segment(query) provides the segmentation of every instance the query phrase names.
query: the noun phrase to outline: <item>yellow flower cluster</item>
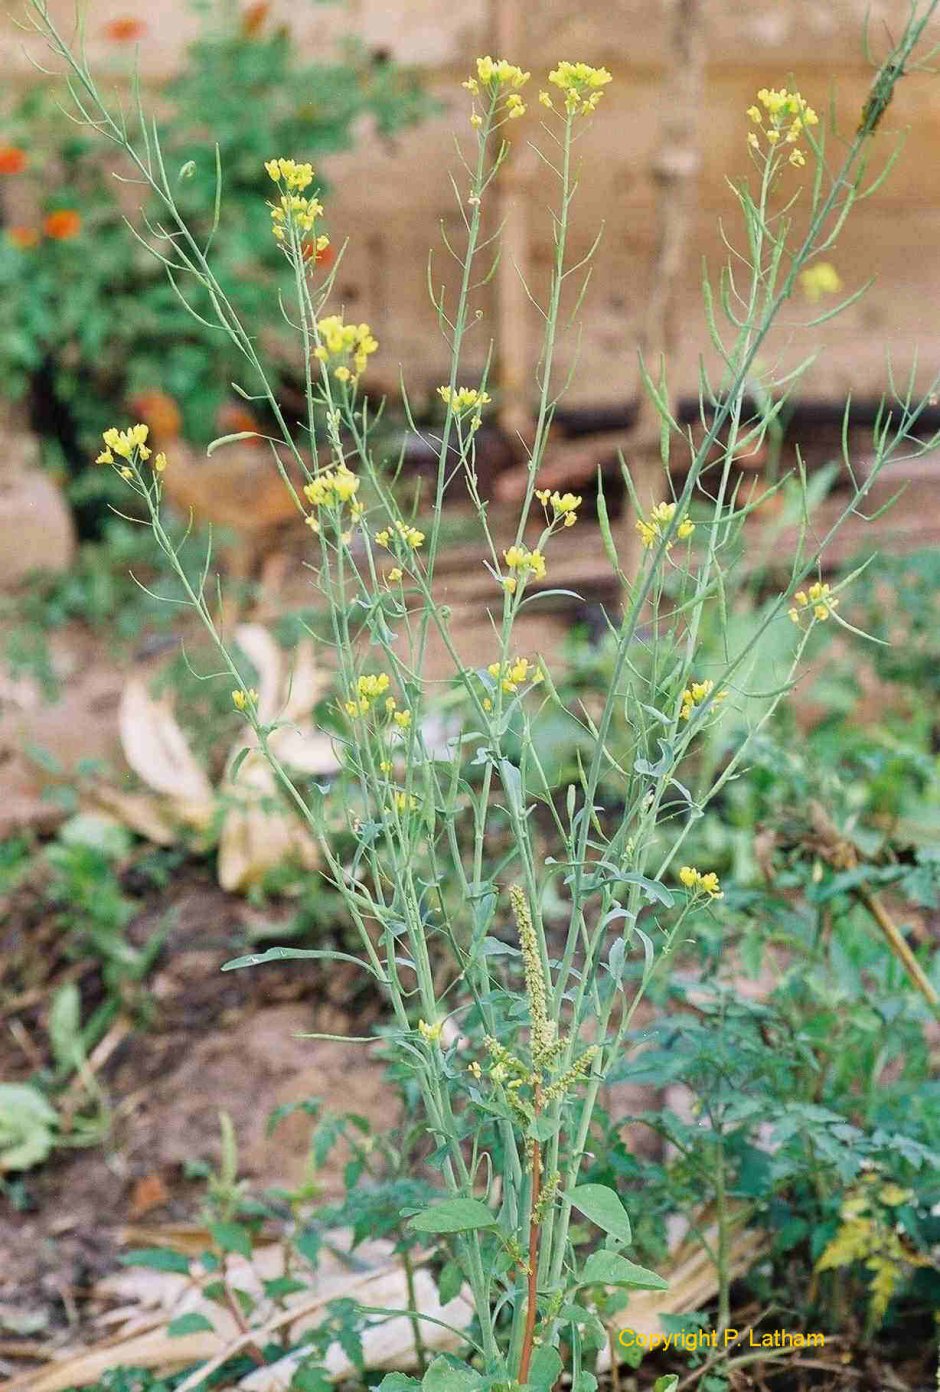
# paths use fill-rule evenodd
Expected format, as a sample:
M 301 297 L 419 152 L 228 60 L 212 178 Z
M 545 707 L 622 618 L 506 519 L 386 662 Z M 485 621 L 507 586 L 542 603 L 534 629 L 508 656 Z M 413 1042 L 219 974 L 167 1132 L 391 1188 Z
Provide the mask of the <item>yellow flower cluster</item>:
M 565 109 L 572 114 L 587 114 L 595 110 L 603 94 L 602 90 L 613 78 L 605 67 L 596 68 L 582 62 L 562 61 L 549 75 L 549 81 L 564 94 Z M 542 105 L 554 109 L 550 93 L 541 91 L 539 99 Z
M 305 191 L 313 181 L 315 171 L 312 165 L 281 158 L 268 161 L 264 165 L 269 176 L 282 191 L 278 203 L 270 205 L 273 234 L 278 241 L 285 241 L 287 227 L 291 224 L 308 237 L 314 232 L 317 219 L 323 215 L 323 205 L 315 195 L 305 197 Z M 322 233 L 313 239 L 311 244 L 316 254 L 323 251 L 329 246 L 329 237 Z
M 314 351 L 314 357 L 332 367 L 334 375 L 339 381 L 355 383 L 366 369 L 369 357 L 377 351 L 378 345 L 369 325 L 365 323 L 346 325 L 341 315 L 330 315 L 321 319 L 318 324 L 320 342 Z
M 518 90 L 528 82 L 531 74 L 504 59 L 496 59 L 487 56 L 476 59 L 476 76 L 471 76 L 462 85 L 475 96 L 486 95 L 492 100 L 503 103 L 504 114 L 511 119 L 521 117 L 525 112 L 526 106 Z M 482 126 L 482 118 L 475 111 L 471 118 L 471 124 L 477 127 Z
M 353 500 L 359 489 L 360 480 L 344 463 L 340 463 L 336 469 L 328 469 L 318 474 L 303 489 L 305 495 L 312 505 L 319 507 L 345 503 Z
M 536 684 L 542 680 L 542 674 L 537 664 L 524 657 L 509 660 L 503 663 L 496 662 L 489 665 L 487 669 L 488 674 L 499 683 L 504 693 L 515 694 L 525 683 Z M 485 708 L 489 709 L 488 704 L 484 702 Z
M 831 592 L 829 584 L 817 581 L 806 591 L 797 591 L 794 596 L 795 605 L 788 610 L 790 620 L 799 625 L 804 616 L 820 621 L 827 621 L 840 602 Z
M 679 876 L 681 883 L 695 894 L 702 893 L 714 900 L 721 899 L 723 895 L 717 874 L 713 872 L 702 874 L 696 867 L 684 866 L 680 869 Z
M 404 544 L 412 550 L 416 550 L 421 547 L 425 539 L 425 534 L 416 528 L 397 520 L 392 527 L 383 529 L 375 534 L 375 541 L 380 546 L 388 548 L 395 537 L 400 538 Z
M 768 122 L 764 132 L 767 143 L 772 148 L 781 141 L 794 146 L 806 128 L 818 124 L 818 114 L 807 103 L 799 92 L 791 92 L 784 88 L 778 90 L 763 88 L 757 94 L 758 103 L 748 108 L 747 114 L 754 124 L 763 127 L 765 118 Z M 794 148 L 789 155 L 789 163 L 800 168 L 807 162 L 801 149 Z M 760 149 L 760 141 L 756 132 L 751 131 L 748 136 L 748 144 L 755 149 Z
M 546 563 L 543 553 L 538 549 L 531 550 L 526 547 L 513 544 L 504 553 L 504 559 L 509 570 L 516 573 L 502 580 L 503 586 L 511 595 L 517 588 L 517 576 L 522 579 L 531 574 L 536 580 L 544 579 L 546 574 Z
M 364 674 L 358 678 L 355 690 L 351 694 L 351 698 L 344 703 L 344 709 L 349 716 L 354 717 L 367 714 L 375 703 L 389 688 L 391 678 L 385 673 Z
M 432 1044 L 436 1044 L 440 1043 L 443 1027 L 443 1023 L 439 1021 L 430 1024 L 421 1018 L 418 1023 L 418 1032 L 425 1041 Z
M 145 424 L 138 424 L 123 431 L 113 428 L 108 429 L 103 436 L 104 448 L 95 461 L 100 464 L 115 464 L 115 455 L 131 462 L 135 455 L 141 461 L 147 461 L 151 456 L 151 451 L 148 447 L 149 427 Z M 158 467 L 159 461 L 162 457 L 162 467 L 165 468 L 166 462 L 165 456 L 159 456 L 154 467 Z
M 246 689 L 238 689 L 232 692 L 232 700 L 236 709 L 243 712 L 250 706 L 256 706 L 258 699 L 258 692 L 253 688 Z
M 438 387 L 438 393 L 445 405 L 451 408 L 455 416 L 462 418 L 472 412 L 471 429 L 478 429 L 481 423 L 480 410 L 491 402 L 491 397 L 484 391 L 473 388 L 457 388 L 453 390 L 448 385 Z
M 726 700 L 727 691 L 719 691 L 712 697 L 714 684 L 710 679 L 700 682 L 693 682 L 683 691 L 680 712 L 680 719 L 688 721 L 696 710 L 700 706 L 711 697 L 713 704 Z
M 551 513 L 553 519 L 563 519 L 563 525 L 567 527 L 573 526 L 577 520 L 577 509 L 581 506 L 582 498 L 571 493 L 560 494 L 556 491 L 545 490 L 536 490 L 535 495 L 546 511 Z
M 313 166 L 308 163 L 298 163 L 293 160 L 279 158 L 265 162 L 265 169 L 274 183 L 283 183 L 287 189 L 293 192 L 302 192 L 312 183 L 315 172 Z
M 677 506 L 675 502 L 661 502 L 654 507 L 648 520 L 640 519 L 635 524 L 643 545 L 647 549 L 652 548 L 662 537 L 674 518 Z M 685 517 L 679 523 L 674 532 L 674 539 L 684 540 L 691 536 L 695 529 L 694 524 Z M 667 549 L 671 549 L 674 540 L 670 540 Z
M 407 794 L 401 790 L 397 790 L 394 794 L 392 800 L 392 808 L 399 813 L 403 812 L 416 810 L 418 806 L 418 802 L 415 796 Z
M 835 267 L 831 262 L 819 262 L 800 273 L 799 282 L 805 297 L 811 303 L 816 303 L 825 295 L 838 293 L 842 288 L 842 281 Z
M 363 505 L 355 500 L 361 481 L 342 461 L 335 469 L 326 469 L 316 475 L 303 489 L 304 494 L 314 508 L 335 507 L 351 502 L 353 519 L 358 521 L 364 510 Z M 320 529 L 319 521 L 315 514 L 311 514 L 304 520 L 314 533 L 319 533 Z

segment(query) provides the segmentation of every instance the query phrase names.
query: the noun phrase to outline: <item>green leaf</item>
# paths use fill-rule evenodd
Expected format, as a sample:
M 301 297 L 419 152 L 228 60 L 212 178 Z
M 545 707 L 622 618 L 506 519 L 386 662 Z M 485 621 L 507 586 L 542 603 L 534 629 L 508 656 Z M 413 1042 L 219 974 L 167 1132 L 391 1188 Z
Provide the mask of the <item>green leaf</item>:
M 659 1377 L 654 1384 L 653 1388 L 653 1392 L 675 1392 L 679 1382 L 678 1375 L 674 1374 L 670 1374 Z
M 123 1264 L 130 1266 L 138 1266 L 157 1271 L 188 1275 L 190 1270 L 190 1261 L 184 1254 L 169 1249 L 157 1248 L 148 1248 L 144 1249 L 135 1249 L 123 1254 L 120 1259 Z
M 208 1224 L 208 1229 L 217 1246 L 224 1252 L 233 1252 L 250 1260 L 252 1254 L 252 1243 L 250 1234 L 246 1228 L 240 1224 L 232 1222 L 215 1222 Z
M 581 1285 L 623 1286 L 634 1289 L 657 1290 L 668 1290 L 668 1282 L 651 1270 L 636 1264 L 616 1253 L 600 1249 L 589 1256 L 584 1265 L 581 1278 Z
M 258 966 L 280 961 L 308 959 L 317 960 L 342 961 L 350 963 L 359 967 L 373 975 L 378 975 L 369 962 L 354 955 L 327 949 L 305 949 L 277 946 L 260 953 L 248 955 L 227 961 L 220 967 L 223 972 Z
M 298 1366 L 294 1373 L 290 1386 L 292 1392 L 331 1392 L 333 1382 L 325 1368 L 310 1361 L 305 1361 Z M 419 1385 L 415 1379 L 405 1379 L 415 1387 Z M 401 1376 L 392 1374 L 388 1377 Z
M 411 1392 L 421 1386 L 420 1381 L 416 1378 L 400 1372 L 392 1372 L 387 1374 L 377 1388 L 377 1392 Z
M 541 1392 L 549 1392 L 558 1380 L 563 1370 L 562 1360 L 556 1348 L 546 1345 L 541 1345 L 536 1350 L 531 1360 L 528 1384 Z
M 584 1184 L 575 1188 L 569 1195 L 570 1202 L 581 1213 L 605 1232 L 624 1243 L 632 1242 L 632 1230 L 629 1217 L 618 1195 L 609 1187 L 598 1184 Z
M 528 1138 L 544 1143 L 550 1141 L 559 1129 L 559 1122 L 550 1116 L 541 1115 L 534 1118 L 529 1124 L 527 1131 Z
M 28 1084 L 0 1083 L 0 1173 L 29 1169 L 45 1160 L 54 1147 L 58 1115 L 46 1098 L 34 1087 Z
M 461 1363 L 442 1355 L 435 1358 L 426 1371 L 421 1384 L 422 1392 L 474 1392 L 480 1385 L 482 1380 L 479 1374 L 465 1363 Z
M 460 1266 L 455 1261 L 448 1261 L 443 1267 L 438 1280 L 438 1288 L 439 1298 L 442 1305 L 447 1305 L 458 1295 L 463 1285 L 464 1277 Z
M 572 1392 L 597 1392 L 598 1381 L 595 1375 L 587 1370 L 582 1369 L 573 1380 L 572 1385 Z
M 468 1198 L 454 1198 L 436 1204 L 411 1218 L 410 1225 L 414 1231 L 425 1233 L 455 1233 L 476 1230 L 495 1226 L 497 1221 L 485 1203 L 476 1199 Z
M 170 1321 L 166 1329 L 170 1337 L 180 1337 L 186 1335 L 205 1332 L 214 1332 L 214 1327 L 209 1319 L 204 1315 L 197 1312 L 188 1312 Z
M 48 1024 L 49 1040 L 56 1063 L 62 1070 L 75 1071 L 82 1063 L 84 1056 L 81 1034 L 81 1005 L 79 989 L 75 981 L 64 984 L 55 994 L 49 1011 Z

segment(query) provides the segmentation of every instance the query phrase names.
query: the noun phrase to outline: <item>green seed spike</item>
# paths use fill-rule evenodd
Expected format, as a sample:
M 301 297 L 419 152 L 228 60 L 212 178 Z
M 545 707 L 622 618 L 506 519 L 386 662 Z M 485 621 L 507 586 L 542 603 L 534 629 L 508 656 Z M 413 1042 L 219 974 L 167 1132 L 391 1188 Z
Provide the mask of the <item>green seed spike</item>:
M 511 886 L 509 895 L 523 957 L 526 992 L 530 1010 L 531 1032 L 530 1045 L 534 1067 L 539 1070 L 550 1061 L 555 1052 L 556 1028 L 547 1011 L 547 990 L 535 927 L 524 891 L 520 886 Z

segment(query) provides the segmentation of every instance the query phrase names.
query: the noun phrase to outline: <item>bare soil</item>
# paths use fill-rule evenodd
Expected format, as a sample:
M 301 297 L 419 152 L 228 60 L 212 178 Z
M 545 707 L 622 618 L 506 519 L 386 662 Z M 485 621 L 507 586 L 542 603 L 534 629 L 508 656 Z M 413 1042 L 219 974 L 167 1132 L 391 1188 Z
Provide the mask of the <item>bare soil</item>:
M 112 1265 L 127 1224 L 169 1222 L 192 1217 L 200 1189 L 185 1177 L 187 1161 L 218 1159 L 220 1109 L 230 1114 L 239 1142 L 241 1171 L 256 1187 L 297 1182 L 304 1173 L 312 1121 L 299 1113 L 267 1135 L 268 1113 L 280 1105 L 316 1096 L 328 1110 L 366 1112 L 379 1128 L 394 1124 L 394 1105 L 383 1086 L 381 1065 L 341 1042 L 302 1038 L 303 1033 L 361 1033 L 377 1009 L 375 1000 L 361 993 L 362 975 L 343 965 L 300 962 L 223 974 L 221 964 L 243 950 L 262 919 L 268 927 L 285 909 L 258 910 L 216 888 L 205 865 L 188 864 L 168 890 L 151 893 L 129 929 L 130 938 L 142 942 L 169 920 L 170 926 L 157 966 L 138 1005 L 138 1017 L 119 1021 L 112 1030 L 113 1051 L 97 1072 L 111 1118 L 102 1144 L 61 1151 L 20 1185 L 25 1212 L 0 1202 L 0 1306 L 45 1313 L 49 1329 L 82 1322 L 82 1303 L 97 1278 Z M 51 991 L 75 971 L 49 940 L 41 898 L 21 890 L 0 934 L 8 974 L 19 952 L 25 979 L 37 981 L 37 952 L 51 968 L 33 988 L 35 1003 L 19 1009 L 11 996 L 0 1007 L 0 1076 L 10 1080 L 29 1077 L 45 1060 L 45 1020 Z M 92 1004 L 101 988 L 93 968 L 80 976 L 83 999 Z M 339 1190 L 338 1159 L 318 1175 L 326 1191 Z

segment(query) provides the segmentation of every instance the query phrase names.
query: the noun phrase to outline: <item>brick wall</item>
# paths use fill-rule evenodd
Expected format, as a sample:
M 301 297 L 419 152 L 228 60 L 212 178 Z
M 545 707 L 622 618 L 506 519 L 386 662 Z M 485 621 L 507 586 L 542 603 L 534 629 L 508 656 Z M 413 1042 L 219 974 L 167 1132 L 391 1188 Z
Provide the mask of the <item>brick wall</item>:
M 434 386 L 445 355 L 426 293 L 426 254 L 441 222 L 455 230 L 458 223 L 447 175 L 453 163 L 452 132 L 466 129 L 467 99 L 459 84 L 476 53 L 490 49 L 488 5 L 482 0 L 350 0 L 344 6 L 274 0 L 271 15 L 290 22 L 303 51 L 315 52 L 352 29 L 370 46 L 423 69 L 443 108 L 439 115 L 388 143 L 366 132 L 355 151 L 330 161 L 330 223 L 335 239 L 351 238 L 339 285 L 343 299 L 378 327 L 386 366 L 402 362 L 412 383 Z M 526 35 L 519 58 L 537 75 L 563 55 L 607 63 L 616 76 L 581 147 L 583 163 L 573 253 L 586 251 L 602 219 L 605 229 L 588 298 L 572 398 L 584 402 L 616 401 L 633 389 L 637 317 L 644 303 L 654 231 L 654 195 L 649 166 L 657 135 L 664 30 L 660 0 L 530 0 L 522 5 Z M 842 127 L 851 130 L 871 79 L 861 46 L 866 11 L 875 51 L 901 30 L 908 0 L 709 0 L 703 156 L 696 223 L 684 290 L 688 306 L 677 373 L 687 389 L 695 389 L 697 355 L 704 341 L 699 278 L 702 255 L 716 268 L 724 257 L 717 220 L 737 231 L 726 176 L 744 172 L 745 109 L 758 85 L 781 85 L 790 76 L 820 111 L 833 90 Z M 814 395 L 863 394 L 881 389 L 886 349 L 902 369 L 918 354 L 926 377 L 940 366 L 940 118 L 940 79 L 916 73 L 905 81 L 876 147 L 875 164 L 888 155 L 893 135 L 908 130 L 901 161 L 884 190 L 856 210 L 832 255 L 849 289 L 875 274 L 877 281 L 864 299 L 824 331 L 829 351 L 805 388 Z M 149 24 L 142 59 L 145 75 L 155 83 L 172 70 L 195 27 L 184 0 L 89 0 L 88 53 L 94 67 L 115 63 L 102 33 L 110 19 L 137 14 Z M 522 142 L 539 131 L 535 114 L 512 127 L 520 152 L 517 175 L 527 212 L 532 272 L 537 286 L 544 275 L 550 252 L 545 176 Z M 16 0 L 0 0 L 0 70 L 23 82 L 35 80 L 12 21 Z M 806 350 L 799 332 L 785 330 L 767 351 L 794 360 Z M 68 26 L 74 0 L 50 0 L 50 9 Z M 435 263 L 446 281 L 446 256 Z

